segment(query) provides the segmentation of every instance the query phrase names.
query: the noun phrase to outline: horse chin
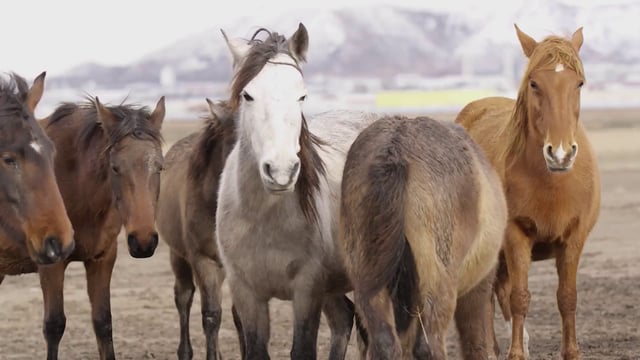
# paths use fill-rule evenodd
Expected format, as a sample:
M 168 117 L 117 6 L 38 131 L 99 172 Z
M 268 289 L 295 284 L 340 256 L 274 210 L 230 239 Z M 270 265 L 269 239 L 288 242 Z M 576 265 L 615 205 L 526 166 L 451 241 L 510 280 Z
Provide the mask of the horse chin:
M 263 183 L 265 190 L 268 194 L 275 195 L 282 195 L 293 192 L 295 188 L 294 184 L 291 184 L 284 186 L 272 183 Z

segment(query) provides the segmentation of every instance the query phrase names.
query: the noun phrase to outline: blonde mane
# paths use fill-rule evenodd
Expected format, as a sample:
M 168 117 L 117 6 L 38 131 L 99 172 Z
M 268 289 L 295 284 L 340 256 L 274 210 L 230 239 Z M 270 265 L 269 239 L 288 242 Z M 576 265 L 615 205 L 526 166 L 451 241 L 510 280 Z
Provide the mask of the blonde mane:
M 553 70 L 559 64 L 563 64 L 564 67 L 576 72 L 580 76 L 584 78 L 584 72 L 582 62 L 576 49 L 574 48 L 569 40 L 556 36 L 550 36 L 538 43 L 535 49 L 529 59 L 528 65 L 521 81 L 515 106 L 509 121 L 505 122 L 499 131 L 500 138 L 505 140 L 505 145 L 497 155 L 499 163 L 505 164 L 505 168 L 510 167 L 518 156 L 524 151 L 527 139 L 528 110 L 527 106 L 529 81 L 531 73 L 535 71 L 546 70 Z

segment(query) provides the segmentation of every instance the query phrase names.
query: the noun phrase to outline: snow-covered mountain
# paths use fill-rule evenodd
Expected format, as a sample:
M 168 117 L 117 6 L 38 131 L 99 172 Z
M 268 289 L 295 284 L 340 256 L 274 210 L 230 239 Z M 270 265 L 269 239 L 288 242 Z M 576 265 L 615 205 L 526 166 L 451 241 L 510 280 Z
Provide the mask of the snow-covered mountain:
M 494 9 L 481 6 L 480 2 L 467 8 L 455 10 L 430 10 L 383 6 L 367 8 L 346 8 L 334 10 L 295 10 L 267 19 L 258 16 L 236 19 L 226 24 L 214 24 L 206 31 L 188 37 L 149 54 L 126 66 L 105 66 L 97 64 L 81 64 L 60 77 L 50 80 L 72 86 L 93 82 L 106 87 L 121 87 L 133 83 L 159 83 L 162 71 L 168 69 L 178 81 L 227 81 L 230 77 L 231 66 L 220 28 L 231 36 L 249 38 L 257 28 L 264 27 L 289 35 L 296 29 L 298 22 L 303 22 L 309 31 L 310 43 L 308 62 L 304 68 L 305 74 L 335 77 L 390 78 L 399 74 L 414 74 L 428 77 L 459 74 L 470 67 L 474 74 L 501 74 L 506 67 L 522 64 L 524 60 L 513 27 L 514 23 L 538 40 L 549 34 L 568 35 L 583 25 L 585 41 L 581 53 L 585 63 L 597 64 L 599 69 L 611 67 L 618 70 L 614 78 L 619 80 L 625 68 L 640 63 L 640 33 L 637 22 L 640 17 L 640 1 L 618 0 L 587 5 L 576 5 L 577 1 L 559 0 L 521 1 L 513 0 Z M 513 63 L 508 64 L 506 59 L 512 59 Z

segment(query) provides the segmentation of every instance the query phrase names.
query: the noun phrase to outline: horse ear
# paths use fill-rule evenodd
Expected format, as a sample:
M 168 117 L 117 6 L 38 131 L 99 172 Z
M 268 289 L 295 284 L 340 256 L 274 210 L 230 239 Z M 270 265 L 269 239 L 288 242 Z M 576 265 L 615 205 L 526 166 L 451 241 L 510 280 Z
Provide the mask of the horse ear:
M 537 47 L 538 43 L 531 37 L 520 30 L 518 26 L 514 24 L 517 34 L 519 40 L 522 48 L 526 57 L 530 57 L 536 47 Z
M 572 45 L 578 53 L 583 43 L 583 32 L 582 34 L 583 27 L 579 27 L 573 34 L 571 40 Z
M 242 61 L 249 51 L 251 47 L 249 43 L 244 40 L 239 38 L 229 39 L 227 35 L 224 30 L 220 29 L 230 53 L 232 60 L 232 64 L 234 71 Z
M 153 112 L 151 114 L 149 120 L 152 125 L 157 129 L 160 130 L 165 116 L 166 111 L 165 110 L 165 96 L 162 96 L 157 103 L 155 108 Z
M 223 118 L 225 115 L 226 111 L 222 104 L 214 102 L 208 98 L 206 98 L 206 100 L 208 104 L 211 115 L 216 118 L 219 119 Z
M 39 75 L 35 79 L 27 94 L 26 104 L 29 110 L 33 113 L 43 94 L 44 88 L 44 82 L 46 75 L 46 70 Z
M 101 104 L 98 97 L 96 95 L 95 100 L 95 105 L 97 113 L 98 121 L 108 132 L 114 125 L 117 121 L 117 119 L 109 109 Z
M 305 62 L 308 49 L 309 45 L 309 40 L 308 33 L 305 26 L 301 23 L 299 23 L 299 27 L 289 40 L 288 44 L 289 48 L 289 52 L 293 55 L 296 60 L 300 62 Z

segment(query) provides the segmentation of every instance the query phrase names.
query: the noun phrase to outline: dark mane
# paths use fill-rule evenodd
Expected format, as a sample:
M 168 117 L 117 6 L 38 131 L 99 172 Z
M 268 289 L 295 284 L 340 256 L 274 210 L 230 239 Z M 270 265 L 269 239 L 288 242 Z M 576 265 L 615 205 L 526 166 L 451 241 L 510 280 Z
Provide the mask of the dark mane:
M 148 107 L 129 104 L 123 104 L 115 106 L 105 106 L 114 116 L 117 120 L 118 125 L 113 128 L 107 136 L 105 128 L 98 120 L 98 115 L 94 98 L 87 98 L 86 102 L 78 104 L 70 103 L 64 103 L 59 106 L 50 117 L 49 124 L 54 124 L 67 117 L 76 111 L 83 111 L 85 125 L 78 134 L 77 143 L 80 150 L 86 150 L 96 141 L 100 138 L 104 139 L 106 150 L 128 136 L 143 140 L 150 140 L 157 144 L 161 144 L 163 140 L 160 131 L 153 126 L 149 121 L 150 113 Z
M 287 39 L 282 35 L 276 32 L 272 32 L 264 28 L 260 28 L 254 34 L 249 42 L 251 47 L 246 57 L 235 74 L 231 86 L 231 96 L 229 102 L 231 108 L 234 112 L 238 109 L 240 96 L 241 92 L 246 86 L 262 69 L 269 60 L 279 54 L 285 54 L 290 56 L 296 63 L 295 67 L 300 71 L 298 64 L 295 58 L 291 53 L 287 45 Z M 256 38 L 262 31 L 269 35 L 264 41 Z
M 188 173 L 188 178 L 196 182 L 201 181 L 204 177 L 211 162 L 220 160 L 218 159 L 213 159 L 214 153 L 218 150 L 223 152 L 223 158 L 219 165 L 222 173 L 223 163 L 236 140 L 235 129 L 235 117 L 229 106 L 228 102 L 222 102 L 222 107 L 227 111 L 221 117 L 210 115 L 206 117 L 204 127 L 198 136 L 189 160 Z
M 24 129 L 31 129 L 31 125 L 28 121 L 35 121 L 25 106 L 28 93 L 29 87 L 25 79 L 14 73 L 9 75 L 9 81 L 1 77 L 0 82 L 0 138 L 4 144 L 15 140 L 19 133 L 23 133 Z M 24 138 L 27 142 L 32 137 L 31 130 L 27 132 L 30 136 Z M 16 119 L 22 120 L 16 123 Z
M 318 215 L 316 205 L 313 196 L 315 192 L 319 190 L 320 184 L 320 178 L 326 176 L 326 170 L 324 164 L 317 150 L 319 146 L 327 144 L 323 140 L 311 133 L 308 128 L 306 119 L 302 113 L 302 127 L 300 135 L 300 150 L 299 154 L 301 165 L 300 174 L 296 186 L 296 191 L 299 197 L 299 203 L 302 211 L 307 219 L 311 222 L 317 222 Z

